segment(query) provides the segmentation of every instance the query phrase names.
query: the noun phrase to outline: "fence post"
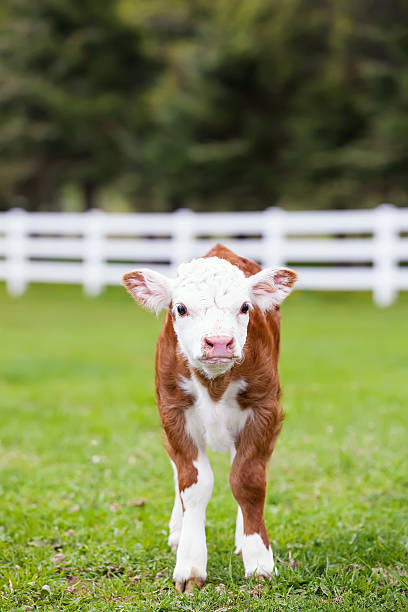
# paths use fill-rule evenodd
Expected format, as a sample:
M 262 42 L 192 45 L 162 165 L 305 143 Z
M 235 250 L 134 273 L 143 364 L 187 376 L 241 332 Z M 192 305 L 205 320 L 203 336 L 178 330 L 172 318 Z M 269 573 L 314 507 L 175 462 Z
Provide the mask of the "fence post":
M 25 265 L 25 249 L 26 213 L 23 209 L 13 208 L 7 212 L 6 231 L 6 259 L 7 263 L 6 272 L 6 284 L 9 294 L 16 297 L 23 294 L 26 288 Z
M 179 209 L 173 213 L 173 236 L 171 258 L 171 273 L 176 275 L 178 267 L 181 263 L 188 261 L 193 257 L 194 231 L 195 216 L 194 212 L 189 209 Z
M 390 204 L 382 204 L 373 212 L 375 216 L 374 219 L 375 224 L 373 245 L 374 249 L 373 261 L 374 267 L 374 278 L 373 295 L 375 303 L 379 306 L 383 307 L 388 306 L 395 300 L 398 289 L 396 285 L 395 270 L 395 266 L 396 262 L 394 249 L 396 242 L 395 207 Z
M 266 266 L 282 266 L 285 262 L 285 254 L 284 250 L 285 238 L 285 232 L 284 223 L 286 212 L 278 207 L 270 207 L 265 210 L 263 214 L 264 220 L 263 244 L 262 247 L 263 253 L 262 260 L 262 264 Z
M 84 239 L 83 272 L 83 287 L 86 294 L 90 296 L 96 296 L 100 293 L 104 286 L 103 277 L 103 231 L 104 212 L 98 209 L 92 209 L 84 214 L 85 220 Z

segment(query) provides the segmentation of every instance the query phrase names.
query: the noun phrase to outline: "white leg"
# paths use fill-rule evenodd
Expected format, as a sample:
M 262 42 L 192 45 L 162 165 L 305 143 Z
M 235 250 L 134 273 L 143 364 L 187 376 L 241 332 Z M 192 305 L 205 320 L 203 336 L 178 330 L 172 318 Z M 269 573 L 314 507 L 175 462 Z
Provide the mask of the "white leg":
M 199 451 L 197 460 L 193 462 L 198 472 L 197 482 L 181 492 L 184 509 L 184 513 L 175 569 L 173 575 L 177 589 L 191 578 L 203 583 L 206 577 L 207 552 L 205 530 L 205 512 L 212 493 L 213 483 L 213 474 L 207 457 L 204 452 Z
M 168 543 L 172 550 L 176 551 L 179 543 L 182 526 L 183 517 L 183 513 L 179 490 L 178 481 L 177 469 L 173 461 L 170 462 L 172 466 L 174 474 L 175 494 L 174 503 L 170 519 L 169 526 L 169 534 Z
M 241 508 L 238 505 L 236 521 L 235 538 L 235 554 L 241 554 L 242 550 L 243 527 L 243 517 Z
M 235 554 L 240 555 L 242 552 L 243 525 L 243 519 L 242 510 L 238 504 L 236 520 L 235 537 Z M 236 453 L 235 446 L 230 447 L 230 457 L 231 465 L 235 457 Z
M 249 535 L 243 535 L 242 542 L 242 553 L 246 577 L 254 575 L 269 577 L 273 574 L 277 574 L 278 573 L 274 563 L 273 553 L 270 545 L 267 549 L 260 535 L 256 533 Z

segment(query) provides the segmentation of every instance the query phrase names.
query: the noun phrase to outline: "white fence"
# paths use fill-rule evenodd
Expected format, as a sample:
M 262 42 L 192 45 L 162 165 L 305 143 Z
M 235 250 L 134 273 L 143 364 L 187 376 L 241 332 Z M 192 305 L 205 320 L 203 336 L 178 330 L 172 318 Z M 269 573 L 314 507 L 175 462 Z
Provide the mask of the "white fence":
M 204 254 L 218 241 L 240 254 L 258 261 L 263 265 L 290 265 L 299 272 L 298 288 L 321 290 L 371 290 L 377 304 L 384 306 L 393 302 L 399 290 L 408 290 L 408 209 L 398 209 L 390 205 L 383 205 L 371 210 L 288 212 L 276 208 L 268 209 L 263 212 L 214 213 L 195 213 L 184 209 L 170 214 L 113 214 L 95 210 L 85 213 L 28 213 L 17 208 L 0 214 L 0 280 L 5 280 L 9 292 L 14 295 L 22 294 L 28 282 L 81 283 L 88 294 L 97 295 L 105 285 L 120 283 L 123 272 L 139 266 L 149 266 L 173 276 L 179 263 Z

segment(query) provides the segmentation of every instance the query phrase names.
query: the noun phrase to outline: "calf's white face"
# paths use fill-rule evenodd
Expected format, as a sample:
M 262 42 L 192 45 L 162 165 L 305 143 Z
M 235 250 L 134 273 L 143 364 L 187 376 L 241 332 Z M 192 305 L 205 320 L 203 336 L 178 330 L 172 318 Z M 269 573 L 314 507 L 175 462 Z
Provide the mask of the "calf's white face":
M 125 275 L 122 282 L 137 302 L 146 308 L 157 313 L 164 308 L 171 308 L 174 328 L 182 352 L 192 367 L 197 368 L 210 378 L 223 374 L 237 362 L 242 359 L 251 309 L 256 305 L 265 312 L 280 304 L 291 291 L 296 280 L 296 273 L 286 268 L 267 268 L 247 279 L 238 267 L 223 259 L 216 257 L 196 259 L 179 267 L 177 278 L 172 280 L 150 269 L 139 269 Z

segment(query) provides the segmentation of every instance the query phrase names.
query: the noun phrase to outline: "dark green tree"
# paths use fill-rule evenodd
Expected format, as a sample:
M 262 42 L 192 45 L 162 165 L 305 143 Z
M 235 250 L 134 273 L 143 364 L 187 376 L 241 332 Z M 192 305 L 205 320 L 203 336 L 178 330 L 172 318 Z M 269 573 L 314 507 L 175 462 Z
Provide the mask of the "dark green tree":
M 282 185 L 282 200 L 303 207 L 331 207 L 340 208 L 372 206 L 384 201 L 402 205 L 407 204 L 408 197 L 408 86 L 408 4 L 399 0 L 365 0 L 357 3 L 349 1 L 332 4 L 327 16 L 328 28 L 327 48 L 323 57 L 321 72 L 302 87 L 301 95 L 293 102 L 289 143 L 282 155 L 289 174 Z
M 12 197 L 21 196 L 29 208 L 56 206 L 61 186 L 71 183 L 80 187 L 86 208 L 95 206 L 98 190 L 120 178 L 127 163 L 129 142 L 134 153 L 136 143 L 141 142 L 149 122 L 145 92 L 156 76 L 159 66 L 146 47 L 142 31 L 125 24 L 118 14 L 116 0 L 83 0 L 79 3 L 68 0 L 7 0 L 0 40 L 0 142 L 2 161 L 0 176 L 1 199 L 8 206 Z M 142 154 L 137 160 L 142 163 Z
M 189 204 L 199 208 L 261 208 L 275 204 L 292 207 L 356 207 L 376 204 L 382 200 L 391 200 L 398 204 L 406 203 L 408 188 L 407 151 L 408 5 L 401 0 L 368 0 L 337 3 L 332 0 L 259 0 L 252 2 L 225 0 L 220 3 L 201 2 L 199 18 L 194 13 L 192 34 L 179 41 L 165 74 L 160 107 L 156 113 L 157 129 L 150 143 L 148 168 L 156 174 L 156 193 L 174 206 Z

